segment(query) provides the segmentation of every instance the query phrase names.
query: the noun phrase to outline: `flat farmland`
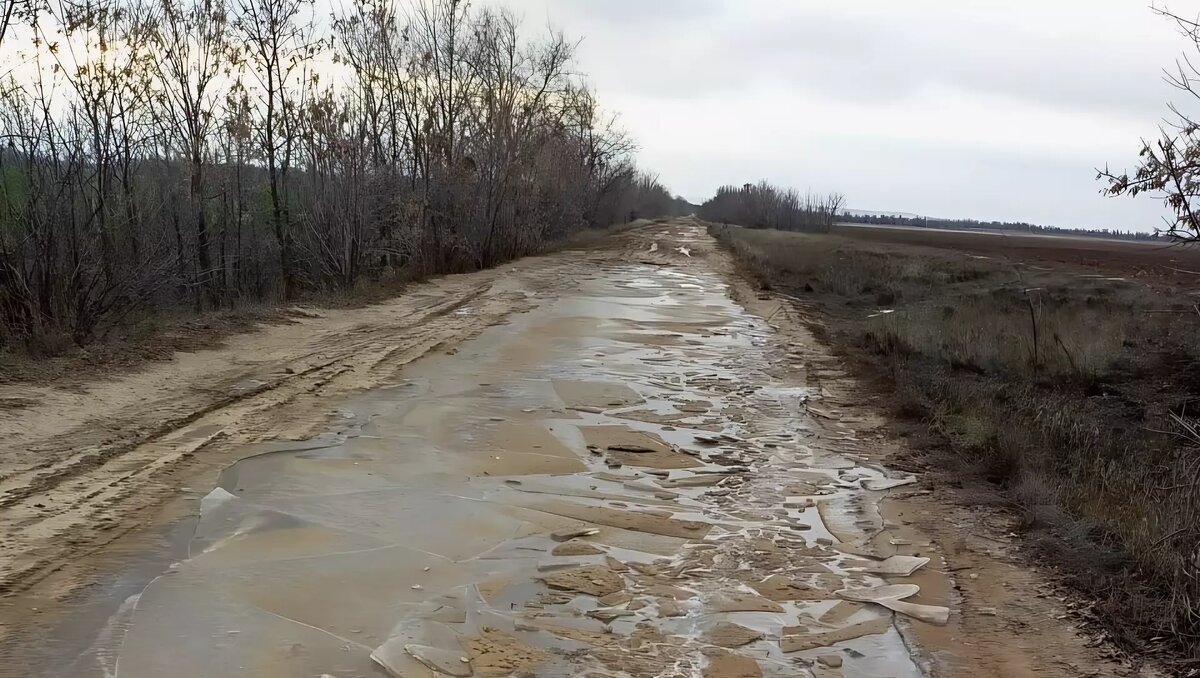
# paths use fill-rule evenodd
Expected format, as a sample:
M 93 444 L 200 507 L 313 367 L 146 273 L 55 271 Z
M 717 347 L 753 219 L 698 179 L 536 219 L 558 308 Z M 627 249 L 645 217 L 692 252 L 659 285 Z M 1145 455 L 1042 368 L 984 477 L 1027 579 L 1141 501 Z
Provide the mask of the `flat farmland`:
M 968 231 L 846 224 L 839 224 L 834 229 L 834 234 L 855 240 L 882 244 L 913 245 L 953 250 L 974 255 L 1029 264 L 1076 266 L 1091 269 L 1096 272 L 1153 282 L 1194 286 L 1200 279 L 1200 247 L 1192 245 L 1096 238 L 983 231 L 975 232 Z

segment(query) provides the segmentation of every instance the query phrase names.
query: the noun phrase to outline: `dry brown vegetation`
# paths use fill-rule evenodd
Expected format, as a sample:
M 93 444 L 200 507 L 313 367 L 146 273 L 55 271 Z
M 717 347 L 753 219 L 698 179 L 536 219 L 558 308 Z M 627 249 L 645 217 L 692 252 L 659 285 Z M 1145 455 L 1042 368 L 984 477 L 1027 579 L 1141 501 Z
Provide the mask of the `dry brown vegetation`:
M 148 310 L 112 327 L 103 335 L 81 347 L 63 335 L 43 335 L 35 352 L 29 345 L 13 350 L 0 350 L 0 384 L 52 384 L 59 388 L 73 389 L 105 376 L 142 367 L 149 362 L 173 359 L 177 352 L 191 352 L 217 347 L 234 335 L 259 329 L 264 325 L 293 322 L 296 318 L 318 316 L 329 308 L 356 308 L 382 302 L 405 293 L 411 280 L 401 275 L 382 280 L 362 280 L 352 288 L 338 288 L 306 294 L 302 305 L 284 305 L 267 302 L 245 302 L 228 309 L 216 309 L 197 314 L 189 307 Z M 563 249 L 595 249 L 614 246 L 614 235 L 651 222 L 641 219 L 601 229 L 589 228 L 541 245 L 538 251 L 548 253 Z
M 356 0 L 340 5 L 327 23 L 312 0 L 54 0 L 0 5 L 0 30 L 6 50 L 20 50 L 23 64 L 0 75 L 0 350 L 46 355 L 125 331 L 131 321 L 163 315 L 237 308 L 441 272 L 473 270 L 537 251 L 581 229 L 667 213 L 674 203 L 663 187 L 633 166 L 634 142 L 605 114 L 574 60 L 575 43 L 554 29 L 531 38 L 512 11 L 458 0 Z
M 1024 518 L 1033 546 L 1095 599 L 1097 616 L 1124 646 L 1144 650 L 1167 646 L 1194 658 L 1200 650 L 1200 451 L 1195 428 L 1200 402 L 1200 313 L 1183 289 L 1150 282 L 1109 279 L 1083 266 L 1039 266 L 1003 255 L 985 260 L 956 250 L 887 243 L 844 235 L 798 234 L 713 225 L 710 232 L 738 255 L 747 272 L 765 286 L 795 298 L 834 345 L 870 380 L 892 396 L 898 418 L 913 425 L 915 452 L 934 467 L 996 482 Z

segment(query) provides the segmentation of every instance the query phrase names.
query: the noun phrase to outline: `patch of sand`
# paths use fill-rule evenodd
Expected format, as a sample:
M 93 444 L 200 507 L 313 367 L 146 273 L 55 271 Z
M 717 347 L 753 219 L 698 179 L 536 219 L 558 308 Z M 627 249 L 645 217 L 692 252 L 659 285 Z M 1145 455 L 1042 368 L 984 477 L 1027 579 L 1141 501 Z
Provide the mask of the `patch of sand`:
M 624 589 L 625 583 L 622 577 L 607 566 L 599 565 L 590 565 L 549 574 L 543 576 L 542 580 L 552 589 L 577 592 L 599 598 L 615 593 Z
M 709 523 L 676 519 L 648 513 L 577 504 L 569 501 L 548 501 L 531 504 L 529 508 L 560 516 L 572 518 L 600 525 L 671 537 L 690 539 L 703 539 L 712 527 Z
M 527 645 L 515 638 L 496 630 L 485 628 L 480 635 L 465 639 L 465 643 L 475 675 L 490 677 L 507 676 L 519 671 L 530 671 L 546 660 L 547 656 L 545 652 Z
M 721 647 L 732 648 L 744 646 L 762 639 L 764 633 L 730 622 L 719 622 L 706 633 L 706 639 L 713 644 Z
M 824 647 L 830 647 L 836 644 L 865 636 L 882 634 L 887 632 L 892 626 L 892 621 L 889 616 L 859 623 L 831 631 L 825 631 L 800 635 L 786 635 L 782 637 L 779 644 L 782 651 L 788 653 L 804 651 Z
M 709 662 L 703 670 L 703 678 L 761 678 L 763 674 L 758 662 L 750 657 L 733 654 L 720 654 L 709 657 Z
M 766 598 L 777 602 L 792 601 L 830 600 L 835 597 L 832 593 L 817 589 L 782 575 L 773 575 L 762 582 L 749 584 L 753 588 Z
M 601 410 L 613 407 L 627 407 L 644 403 L 644 399 L 635 391 L 625 384 L 614 382 L 554 380 L 552 386 L 558 396 L 568 408 L 579 407 L 595 408 Z

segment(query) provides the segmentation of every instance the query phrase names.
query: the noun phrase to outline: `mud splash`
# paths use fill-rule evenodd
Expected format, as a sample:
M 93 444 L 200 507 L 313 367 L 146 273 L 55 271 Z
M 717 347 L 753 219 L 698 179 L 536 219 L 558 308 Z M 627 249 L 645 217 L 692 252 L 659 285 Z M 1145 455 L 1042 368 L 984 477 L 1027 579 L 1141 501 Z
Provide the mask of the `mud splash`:
M 693 230 L 677 233 L 671 244 L 689 250 L 678 266 L 627 264 L 601 266 L 571 295 L 555 298 L 463 345 L 453 354 L 428 357 L 405 370 L 402 381 L 332 405 L 330 431 L 313 440 L 266 442 L 227 470 L 204 500 L 187 555 L 132 599 L 113 672 L 121 678 L 204 675 L 313 676 L 693 675 L 720 678 L 751 676 L 920 676 L 890 610 L 844 592 L 941 577 L 922 561 L 913 579 L 896 572 L 920 559 L 920 536 L 896 539 L 876 507 L 887 473 L 843 454 L 811 420 L 822 396 L 770 378 L 767 325 L 729 300 L 723 282 L 703 265 Z M 946 604 L 904 595 L 909 605 Z

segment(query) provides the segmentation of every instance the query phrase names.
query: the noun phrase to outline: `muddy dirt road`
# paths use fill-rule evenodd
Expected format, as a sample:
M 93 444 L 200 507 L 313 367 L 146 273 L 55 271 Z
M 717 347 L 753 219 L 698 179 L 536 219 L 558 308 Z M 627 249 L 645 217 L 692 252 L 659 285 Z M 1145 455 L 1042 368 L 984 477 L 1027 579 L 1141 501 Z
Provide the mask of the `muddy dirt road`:
M 911 476 L 886 469 L 877 419 L 851 401 L 836 363 L 777 303 L 740 289 L 728 260 L 695 222 L 684 220 L 626 231 L 604 248 L 528 259 L 494 271 L 437 280 L 392 303 L 359 310 L 315 313 L 81 392 L 22 391 L 29 406 L 3 414 L 0 483 L 1 674 L 17 676 L 338 676 L 845 676 L 1116 676 L 1123 667 L 1104 662 L 1051 599 L 1038 597 L 1044 582 L 1012 563 L 985 529 L 940 504 Z

